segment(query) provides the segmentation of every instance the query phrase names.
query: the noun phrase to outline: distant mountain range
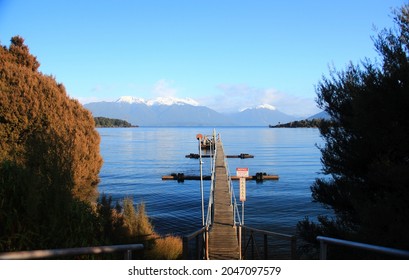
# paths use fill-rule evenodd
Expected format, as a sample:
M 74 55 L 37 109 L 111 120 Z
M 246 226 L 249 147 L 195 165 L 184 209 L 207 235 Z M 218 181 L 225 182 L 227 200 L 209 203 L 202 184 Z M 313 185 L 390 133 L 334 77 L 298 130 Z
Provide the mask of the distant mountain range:
M 271 105 L 263 105 L 253 108 L 249 108 L 236 113 L 226 114 L 219 113 L 207 107 L 199 105 L 195 100 L 188 98 L 184 99 L 169 97 L 163 97 L 147 100 L 140 98 L 125 96 L 114 102 L 97 102 L 89 103 L 84 105 L 87 109 L 91 111 L 94 117 L 105 117 L 125 120 L 129 122 L 133 125 L 144 126 L 266 126 L 273 124 L 290 122 L 298 119 L 279 111 Z
M 328 120 L 330 119 L 330 115 L 327 112 L 323 111 L 321 112 L 320 112 L 312 116 L 307 118 L 307 120 L 319 119 L 323 119 Z

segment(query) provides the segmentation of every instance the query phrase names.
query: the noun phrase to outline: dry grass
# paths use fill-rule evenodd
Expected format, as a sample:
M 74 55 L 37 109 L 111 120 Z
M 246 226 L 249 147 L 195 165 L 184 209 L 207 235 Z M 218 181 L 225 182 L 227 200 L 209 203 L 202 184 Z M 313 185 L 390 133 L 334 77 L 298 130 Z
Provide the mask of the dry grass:
M 180 237 L 174 236 L 169 235 L 169 236 L 162 237 L 156 240 L 155 244 L 153 248 L 153 249 L 148 252 L 147 251 L 147 256 L 149 259 L 168 260 L 173 260 L 180 259 L 182 256 L 182 240 Z
M 166 260 L 171 260 L 180 259 L 182 256 L 183 245 L 180 237 L 169 235 L 162 237 L 155 233 L 154 229 L 146 212 L 145 203 L 141 202 L 135 210 L 132 199 L 130 198 L 125 198 L 124 201 L 123 211 L 124 225 L 127 230 L 130 237 L 136 242 L 148 242 L 144 244 L 146 247 L 145 255 L 147 259 Z

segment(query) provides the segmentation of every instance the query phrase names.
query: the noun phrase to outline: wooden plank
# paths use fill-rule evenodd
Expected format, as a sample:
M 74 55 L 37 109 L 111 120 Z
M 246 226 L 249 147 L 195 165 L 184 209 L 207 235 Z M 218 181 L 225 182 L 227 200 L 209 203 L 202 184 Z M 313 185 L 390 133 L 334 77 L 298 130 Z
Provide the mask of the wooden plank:
M 236 229 L 233 223 L 233 208 L 231 202 L 227 172 L 224 160 L 225 156 L 220 140 L 216 143 L 217 147 L 215 175 L 214 206 L 214 219 L 212 228 L 209 234 L 209 259 L 222 260 L 239 259 L 239 249 L 236 231 Z

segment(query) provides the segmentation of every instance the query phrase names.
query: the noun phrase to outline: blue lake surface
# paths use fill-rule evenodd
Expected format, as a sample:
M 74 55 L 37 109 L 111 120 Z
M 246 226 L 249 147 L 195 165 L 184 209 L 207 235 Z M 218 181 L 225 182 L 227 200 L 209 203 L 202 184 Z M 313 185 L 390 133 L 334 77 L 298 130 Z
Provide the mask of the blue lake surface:
M 162 176 L 172 173 L 183 173 L 187 175 L 199 175 L 199 160 L 186 158 L 185 154 L 198 153 L 198 144 L 195 134 L 211 135 L 214 129 L 210 127 L 140 127 L 138 128 L 103 128 L 97 129 L 101 136 L 101 151 L 104 161 L 100 176 L 99 192 L 112 196 L 114 201 L 121 200 L 125 197 L 132 197 L 135 203 L 145 202 L 147 212 L 151 219 L 157 232 L 161 234 L 170 233 L 180 235 L 189 234 L 201 227 L 201 197 L 199 181 L 186 181 L 182 183 L 175 181 L 162 181 Z M 247 181 L 247 200 L 245 204 L 245 223 L 249 226 L 283 233 L 294 234 L 297 222 L 307 216 L 314 219 L 320 214 L 329 213 L 321 205 L 312 202 L 310 188 L 316 177 L 322 176 L 321 172 L 320 152 L 316 145 L 323 145 L 318 129 L 304 128 L 289 129 L 283 128 L 253 127 L 217 127 L 216 131 L 222 139 L 226 156 L 246 153 L 254 155 L 254 159 L 227 159 L 230 170 L 234 176 L 237 167 L 248 167 L 250 175 L 260 172 L 279 175 L 279 180 L 260 183 L 253 181 Z M 203 173 L 206 175 L 210 174 L 210 158 L 204 158 Z M 204 181 L 206 207 L 209 194 L 210 181 Z M 237 198 L 239 185 L 237 180 L 234 185 Z

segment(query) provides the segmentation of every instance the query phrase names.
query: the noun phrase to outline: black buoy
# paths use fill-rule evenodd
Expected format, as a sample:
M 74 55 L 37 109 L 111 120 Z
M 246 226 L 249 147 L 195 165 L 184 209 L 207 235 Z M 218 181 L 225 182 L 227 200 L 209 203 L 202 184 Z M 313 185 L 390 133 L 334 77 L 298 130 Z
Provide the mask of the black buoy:
M 184 173 L 178 173 L 177 176 L 177 181 L 180 182 L 184 182 Z
M 256 173 L 256 182 L 263 182 L 263 173 L 259 172 L 260 173 Z

